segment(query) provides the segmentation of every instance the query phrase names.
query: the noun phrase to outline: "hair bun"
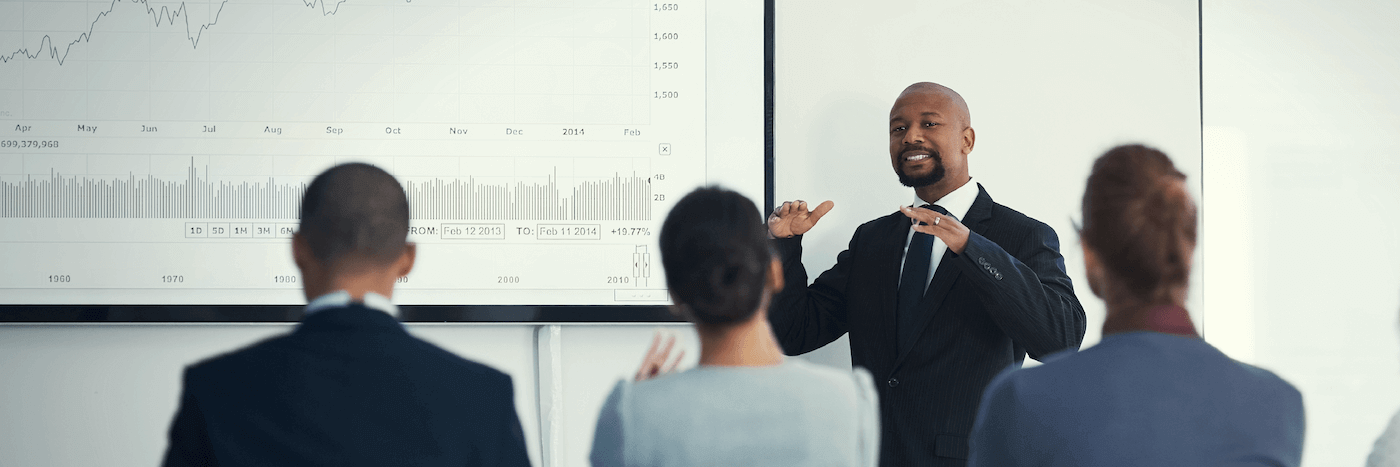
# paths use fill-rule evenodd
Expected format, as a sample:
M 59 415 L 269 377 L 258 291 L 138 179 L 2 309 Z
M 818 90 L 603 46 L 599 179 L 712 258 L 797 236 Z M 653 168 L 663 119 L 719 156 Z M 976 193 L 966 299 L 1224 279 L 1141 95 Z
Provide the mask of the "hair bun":
M 700 188 L 682 198 L 671 211 L 663 225 L 660 236 L 662 262 L 673 299 L 689 314 L 688 318 L 698 322 L 717 324 L 743 321 L 752 316 L 764 299 L 767 265 L 770 259 L 765 227 L 755 205 L 738 193 L 718 187 Z
M 1172 291 L 1187 284 L 1190 272 L 1190 257 L 1196 243 L 1196 208 L 1183 184 L 1185 177 L 1162 151 L 1140 145 L 1114 147 L 1095 161 L 1082 202 L 1084 225 L 1081 235 L 1085 243 L 1096 252 L 1106 267 L 1135 295 L 1147 301 L 1169 300 Z

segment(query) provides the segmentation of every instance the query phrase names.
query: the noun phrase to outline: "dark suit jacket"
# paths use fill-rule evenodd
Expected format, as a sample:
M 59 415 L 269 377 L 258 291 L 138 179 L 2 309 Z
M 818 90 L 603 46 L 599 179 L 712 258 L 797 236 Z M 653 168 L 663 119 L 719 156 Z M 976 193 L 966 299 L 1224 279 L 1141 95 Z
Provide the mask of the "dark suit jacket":
M 170 430 L 170 444 L 164 462 L 166 466 L 202 465 L 293 466 L 529 466 L 522 430 L 516 414 L 510 377 L 498 371 L 462 358 L 409 335 L 400 323 L 386 313 L 355 304 L 348 307 L 322 310 L 307 316 L 294 332 L 198 363 L 185 371 L 183 397 Z
M 1085 317 L 1066 272 L 1056 233 L 1048 226 L 995 202 L 979 184 L 979 194 L 962 222 L 972 231 L 963 254 L 945 253 L 919 307 L 925 311 L 918 340 L 901 355 L 896 347 L 896 304 L 902 256 L 911 222 L 898 212 L 862 224 L 834 266 L 805 288 L 808 279 L 802 263 L 800 238 L 775 240 L 789 287 L 777 296 L 768 313 L 773 329 L 786 353 L 794 355 L 814 350 L 849 332 L 853 365 L 865 367 L 875 376 L 882 409 L 881 466 L 963 466 L 968 453 L 968 438 L 984 388 L 1003 368 L 1021 363 L 1027 353 L 1036 358 L 1067 348 L 1078 348 L 1085 333 Z

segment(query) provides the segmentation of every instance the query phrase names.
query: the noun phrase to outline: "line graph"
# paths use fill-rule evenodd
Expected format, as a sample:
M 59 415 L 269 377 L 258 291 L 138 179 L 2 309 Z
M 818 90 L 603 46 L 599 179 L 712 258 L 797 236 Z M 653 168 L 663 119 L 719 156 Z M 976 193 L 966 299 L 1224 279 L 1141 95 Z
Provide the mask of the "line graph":
M 20 49 L 8 55 L 0 55 L 0 63 L 8 63 L 19 57 L 39 60 L 47 51 L 48 56 L 62 66 L 75 44 L 90 41 L 99 22 L 114 11 L 122 0 L 113 0 L 108 9 L 99 13 L 86 32 L 61 47 L 49 34 L 43 37 L 33 53 L 27 48 Z M 155 27 L 160 27 L 163 19 L 168 25 L 174 26 L 177 19 L 183 17 L 191 46 L 196 48 L 205 30 L 217 23 L 217 17 L 229 0 L 223 0 L 213 21 L 195 27 L 190 24 L 187 12 L 187 5 L 184 1 L 173 11 L 162 5 L 158 10 L 149 4 L 149 0 L 128 0 L 129 3 L 145 5 L 146 13 L 153 17 Z
M 8 63 L 18 58 L 39 59 L 46 54 L 60 65 L 65 62 L 73 47 L 79 43 L 91 41 L 97 26 L 105 17 L 112 14 L 123 0 L 113 0 L 107 10 L 100 12 L 92 22 L 87 31 L 63 45 L 56 41 L 49 35 L 45 34 L 31 54 L 30 48 L 22 48 L 8 55 L 0 55 L 0 64 Z M 158 10 L 147 0 L 125 0 L 126 3 L 143 5 L 147 15 L 152 17 L 154 27 L 161 27 L 163 21 L 167 26 L 175 26 L 177 19 L 183 19 L 188 39 L 192 48 L 197 48 L 204 32 L 216 24 L 225 6 L 232 0 L 223 0 L 208 23 L 194 25 L 190 24 L 187 2 L 182 2 L 173 10 L 167 6 L 160 6 Z M 308 7 L 313 8 L 320 4 L 323 16 L 334 15 L 347 0 L 339 0 L 330 8 L 326 7 L 326 0 L 300 0 Z
M 51 35 L 44 35 L 34 52 L 27 48 L 22 48 L 8 55 L 0 55 L 0 64 L 12 62 L 18 58 L 39 59 L 46 55 L 61 65 L 65 62 L 73 47 L 82 42 L 90 42 L 98 25 L 103 19 L 112 14 L 123 0 L 113 0 L 107 10 L 100 12 L 90 25 L 87 31 L 63 45 L 53 39 Z M 144 5 L 145 12 L 153 21 L 153 27 L 161 27 L 163 23 L 168 26 L 176 26 L 176 21 L 182 19 L 192 48 L 197 48 L 205 31 L 216 24 L 225 6 L 232 0 L 223 0 L 208 23 L 195 25 L 191 23 L 186 2 L 182 2 L 173 10 L 167 6 L 154 7 L 148 0 L 125 0 L 125 3 Z M 313 8 L 319 5 L 324 16 L 334 15 L 347 0 L 338 0 L 330 9 L 326 6 L 328 0 L 300 0 L 308 7 Z
M 19 0 L 0 2 L 0 114 L 17 118 L 198 121 L 417 121 L 441 123 L 541 123 L 646 124 L 652 120 L 655 101 L 650 27 L 646 8 L 603 0 L 582 0 L 561 6 L 472 0 L 156 0 Z M 690 72 L 668 69 L 666 76 L 690 76 Z

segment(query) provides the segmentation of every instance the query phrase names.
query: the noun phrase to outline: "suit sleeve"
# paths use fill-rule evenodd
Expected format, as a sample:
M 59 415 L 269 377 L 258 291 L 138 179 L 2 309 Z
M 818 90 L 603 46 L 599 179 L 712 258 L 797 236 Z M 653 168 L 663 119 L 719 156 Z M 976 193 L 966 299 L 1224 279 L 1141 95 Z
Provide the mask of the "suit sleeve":
M 1010 368 L 993 380 L 984 393 L 969 439 L 968 467 L 1012 467 L 1035 464 L 1034 460 L 1042 460 L 1051 454 L 1044 447 L 1034 444 L 1043 438 L 1049 427 L 1030 426 L 1037 417 L 1033 413 L 1034 407 L 1023 407 L 1017 395 L 1011 376 L 1018 369 Z M 1041 456 L 1042 459 L 1023 459 L 1023 455 Z
M 858 229 L 847 250 L 838 255 L 837 263 L 809 285 L 806 270 L 801 261 L 802 252 L 801 235 L 772 241 L 781 259 L 785 286 L 782 292 L 776 295 L 768 311 L 769 319 L 776 337 L 787 355 L 799 355 L 819 348 L 835 340 L 847 332 L 845 295 L 848 285 L 851 260 L 860 233 Z
M 1279 443 L 1278 459 L 1282 465 L 1295 467 L 1301 465 L 1303 447 L 1305 439 L 1306 418 L 1302 396 L 1300 392 L 1290 384 L 1279 379 L 1280 383 L 1280 394 L 1277 398 L 1277 410 L 1265 413 L 1276 419 L 1270 420 L 1265 420 L 1258 426 L 1272 426 L 1279 430 Z M 1391 435 L 1395 435 L 1393 425 L 1389 430 Z M 1368 459 L 1368 466 L 1372 465 Z
M 485 451 L 495 453 L 491 458 L 484 459 L 480 465 L 510 467 L 531 467 L 522 427 L 514 403 L 513 383 L 509 376 L 504 375 L 504 389 L 503 400 L 496 405 L 501 409 L 496 424 L 496 429 L 486 431 L 487 433 L 494 432 L 500 434 L 498 443 Z
M 593 467 L 611 467 L 624 465 L 624 446 L 621 407 L 621 399 L 628 383 L 621 380 L 615 387 L 604 404 L 597 421 L 592 448 L 590 455 L 590 462 Z
M 183 380 L 183 391 L 180 403 L 169 431 L 169 444 L 162 465 L 168 467 L 201 466 L 212 466 L 217 464 L 213 457 L 212 448 L 203 414 L 191 388 L 189 370 L 186 369 Z
M 1053 229 L 1042 223 L 1034 222 L 1031 230 L 1015 248 L 1021 255 L 1011 255 L 1002 246 L 972 231 L 959 262 L 992 319 L 1017 345 L 1024 347 L 1030 356 L 1038 360 L 1049 354 L 1065 349 L 1078 349 L 1086 331 L 1085 313 L 1074 292 L 1060 252 L 1058 238 Z

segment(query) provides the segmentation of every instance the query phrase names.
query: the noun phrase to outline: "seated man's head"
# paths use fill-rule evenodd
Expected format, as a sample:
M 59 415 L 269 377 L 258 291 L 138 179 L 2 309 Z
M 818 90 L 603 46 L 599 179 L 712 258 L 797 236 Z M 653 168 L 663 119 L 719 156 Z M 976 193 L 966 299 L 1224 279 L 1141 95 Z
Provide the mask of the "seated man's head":
M 307 299 L 338 290 L 347 290 L 356 300 L 368 291 L 390 297 L 395 279 L 408 274 L 415 261 L 415 245 L 406 241 L 409 224 L 409 209 L 404 192 L 395 178 L 383 170 L 364 163 L 349 163 L 336 166 L 318 175 L 308 187 L 302 200 L 299 229 L 293 240 L 294 259 L 302 274 Z
M 771 252 L 763 219 L 753 202 L 736 192 L 716 187 L 706 187 L 692 192 L 680 200 L 669 213 L 660 231 L 660 252 L 669 290 L 678 310 L 702 332 L 748 322 L 762 314 L 770 295 L 782 288 L 781 265 Z
M 1080 231 L 1090 286 L 1094 293 L 1107 301 L 1111 312 L 1116 306 L 1184 305 L 1197 232 L 1196 207 L 1186 189 L 1184 176 L 1163 152 L 1140 145 L 1126 145 L 1113 148 L 1095 161 L 1082 202 L 1083 227 Z

